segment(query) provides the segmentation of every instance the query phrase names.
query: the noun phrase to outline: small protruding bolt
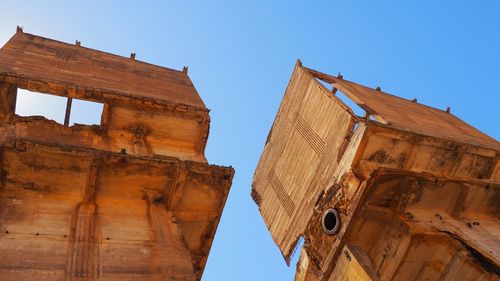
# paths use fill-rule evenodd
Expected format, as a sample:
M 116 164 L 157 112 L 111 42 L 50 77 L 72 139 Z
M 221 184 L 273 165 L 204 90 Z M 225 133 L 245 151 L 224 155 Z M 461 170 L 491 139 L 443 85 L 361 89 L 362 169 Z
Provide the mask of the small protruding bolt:
M 77 47 L 81 47 L 81 41 L 77 40 L 76 40 L 75 44 Z
M 338 79 L 343 79 L 343 75 L 339 72 L 337 76 Z
M 23 27 L 19 26 L 17 26 L 16 31 L 16 33 L 23 33 Z
M 131 53 L 130 55 L 130 59 L 135 60 L 136 56 L 136 53 Z
M 451 112 L 451 108 L 449 107 L 447 107 L 446 112 L 446 113 L 450 113 Z
M 411 102 L 417 103 L 417 99 L 415 98 L 411 100 L 413 101 Z
M 186 66 L 184 66 L 182 72 L 186 74 L 188 73 L 188 67 Z
M 379 86 L 377 86 L 376 89 L 377 91 L 381 91 L 381 87 Z

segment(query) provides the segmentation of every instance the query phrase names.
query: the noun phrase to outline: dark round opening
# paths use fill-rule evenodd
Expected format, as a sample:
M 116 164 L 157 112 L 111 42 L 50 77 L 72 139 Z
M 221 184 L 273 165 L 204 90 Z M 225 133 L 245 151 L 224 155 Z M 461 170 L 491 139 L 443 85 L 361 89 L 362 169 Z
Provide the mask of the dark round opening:
M 337 233 L 340 228 L 340 217 L 338 211 L 335 209 L 327 209 L 324 213 L 322 221 L 322 226 L 325 233 L 329 235 L 333 235 Z
M 325 228 L 330 231 L 331 231 L 336 227 L 337 223 L 337 219 L 335 215 L 332 213 L 330 212 L 325 215 L 324 220 Z

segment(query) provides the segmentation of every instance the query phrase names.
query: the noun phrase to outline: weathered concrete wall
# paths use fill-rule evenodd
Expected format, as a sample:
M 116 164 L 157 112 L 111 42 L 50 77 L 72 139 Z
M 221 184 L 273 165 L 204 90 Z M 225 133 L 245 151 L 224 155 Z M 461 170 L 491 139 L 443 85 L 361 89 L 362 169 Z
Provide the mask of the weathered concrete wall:
M 304 241 L 295 281 L 327 280 L 498 280 L 500 275 L 500 238 L 498 229 L 500 214 L 499 143 L 446 112 L 431 108 L 344 80 L 340 77 L 334 77 L 303 67 L 298 62 L 255 173 L 252 194 L 275 241 L 287 259 L 293 249 L 295 238 L 302 236 Z M 314 149 L 307 134 L 296 133 L 295 119 L 289 117 L 297 108 L 302 112 L 310 112 L 306 123 L 312 123 L 310 132 L 331 132 L 332 135 L 318 133 L 325 142 L 325 149 L 319 158 L 314 158 Z M 298 211 L 287 217 L 283 211 L 286 206 L 280 202 L 276 186 L 281 186 L 285 194 L 301 194 L 292 200 Z M 367 112 L 365 116 L 357 116 L 333 95 L 338 91 L 348 92 L 347 96 Z M 333 84 L 333 90 L 329 91 L 316 78 Z M 326 213 L 338 213 L 337 218 L 326 221 Z M 425 122 L 412 124 L 411 120 L 422 117 Z M 296 140 L 303 136 L 310 148 Z M 336 225 L 329 234 L 327 225 Z M 345 113 L 346 119 L 334 118 Z M 443 128 L 449 128 L 451 134 L 446 134 Z M 341 136 L 342 142 L 336 139 L 333 135 Z

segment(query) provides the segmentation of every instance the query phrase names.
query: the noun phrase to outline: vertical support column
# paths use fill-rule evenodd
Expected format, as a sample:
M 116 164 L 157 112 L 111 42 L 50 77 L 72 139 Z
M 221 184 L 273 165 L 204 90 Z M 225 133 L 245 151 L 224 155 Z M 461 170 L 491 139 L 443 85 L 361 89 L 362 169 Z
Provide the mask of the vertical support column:
M 102 164 L 101 155 L 97 154 L 93 156 L 87 184 L 82 202 L 78 204 L 72 217 L 68 252 L 67 257 L 65 277 L 65 281 L 99 280 L 100 276 L 100 255 L 99 251 L 100 241 L 100 235 L 98 217 L 98 207 L 95 200 L 97 188 L 98 172 Z
M 146 202 L 146 209 L 148 220 L 150 224 L 152 234 L 151 247 L 151 267 L 152 275 L 155 276 L 155 280 L 170 279 L 173 271 L 176 275 L 176 280 L 190 280 L 193 275 L 193 270 L 191 258 L 189 252 L 184 243 L 183 233 L 180 229 L 175 217 L 172 212 L 168 211 L 165 205 L 165 195 L 160 194 L 156 191 L 150 190 L 145 190 L 143 198 Z M 172 254 L 174 251 L 176 254 Z
M 108 130 L 112 112 L 111 113 L 112 108 L 110 105 L 109 101 L 104 100 L 106 101 L 104 101 L 103 111 L 101 116 L 100 133 L 101 134 L 105 134 L 107 131 Z
M 168 265 L 168 255 L 164 255 L 162 250 L 168 240 L 169 236 L 173 235 L 166 226 L 164 222 L 172 221 L 162 201 L 163 196 L 150 191 L 146 191 L 144 197 L 146 201 L 148 219 L 150 223 L 152 234 L 152 270 L 153 274 L 163 275 L 166 270 L 166 265 Z
M 17 87 L 14 85 L 6 83 L 1 83 L 0 81 L 0 120 L 6 120 L 9 116 L 13 116 L 15 113 L 16 102 L 17 94 Z
M 72 98 L 68 96 L 67 101 L 65 116 L 64 123 L 65 126 L 69 126 L 70 117 L 72 104 Z
M 188 172 L 185 166 L 177 166 L 175 171 L 166 171 L 172 181 L 167 181 L 164 191 L 149 189 L 143 189 L 144 194 L 142 198 L 145 202 L 147 216 L 151 231 L 151 271 L 153 276 L 155 276 L 152 280 L 168 279 L 174 277 L 171 273 L 175 272 L 175 276 L 174 280 L 191 280 L 194 275 L 193 265 L 189 250 L 186 246 L 185 238 L 176 217 L 171 209 L 178 199 L 173 199 L 173 197 L 180 197 L 179 192 L 184 189 Z
M 4 144 L 2 143 L 0 143 L 0 191 L 3 188 L 5 175 L 3 168 L 4 159 Z

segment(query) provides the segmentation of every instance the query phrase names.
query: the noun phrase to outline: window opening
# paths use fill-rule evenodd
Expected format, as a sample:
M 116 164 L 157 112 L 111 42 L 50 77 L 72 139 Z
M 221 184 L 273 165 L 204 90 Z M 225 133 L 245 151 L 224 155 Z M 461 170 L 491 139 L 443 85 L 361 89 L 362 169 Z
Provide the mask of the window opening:
M 58 123 L 63 124 L 64 122 L 65 113 L 67 98 L 58 96 L 29 91 L 24 89 L 18 89 L 17 92 L 16 106 L 15 113 L 20 116 L 42 116 L 48 119 L 56 121 Z
M 337 97 L 349 107 L 354 113 L 356 115 L 360 117 L 364 117 L 366 113 L 366 111 L 353 101 L 349 98 L 342 92 L 338 90 L 335 95 Z
M 332 94 L 336 96 L 337 97 L 349 107 L 354 113 L 356 115 L 360 117 L 364 117 L 366 115 L 366 111 L 349 98 L 342 92 L 338 90 L 329 83 L 321 79 L 317 78 L 316 79 L 317 81 L 328 89 L 331 89 Z
M 102 103 L 80 100 L 79 99 L 63 97 L 31 91 L 23 89 L 18 89 L 17 94 L 15 113 L 20 116 L 41 116 L 67 126 L 71 126 L 75 124 L 90 125 L 99 125 L 101 121 L 101 117 L 104 107 Z
M 101 117 L 103 110 L 103 105 L 102 103 L 87 101 L 76 99 L 72 99 L 71 112 L 70 111 L 69 125 L 71 126 L 75 124 L 92 125 L 99 125 L 101 122 Z

